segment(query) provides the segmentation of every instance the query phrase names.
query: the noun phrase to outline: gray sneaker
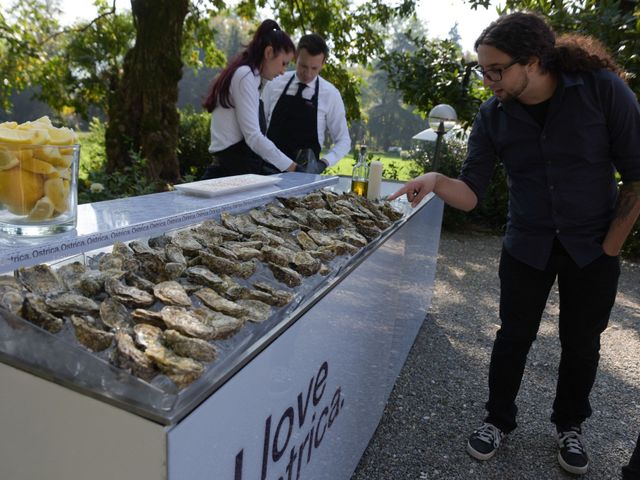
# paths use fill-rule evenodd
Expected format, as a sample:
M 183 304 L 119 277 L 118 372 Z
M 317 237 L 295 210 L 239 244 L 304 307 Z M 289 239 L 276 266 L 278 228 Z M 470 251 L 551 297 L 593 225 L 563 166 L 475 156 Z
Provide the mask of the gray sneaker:
M 568 472 L 574 474 L 581 475 L 587 472 L 589 465 L 589 460 L 585 449 L 581 439 L 581 429 L 578 427 L 572 427 L 571 429 L 564 431 L 557 432 L 557 438 L 559 449 L 558 456 L 558 460 L 561 467 Z
M 467 452 L 473 457 L 479 460 L 487 460 L 494 456 L 501 442 L 505 437 L 507 436 L 491 423 L 485 423 L 473 432 L 469 438 L 467 446 Z

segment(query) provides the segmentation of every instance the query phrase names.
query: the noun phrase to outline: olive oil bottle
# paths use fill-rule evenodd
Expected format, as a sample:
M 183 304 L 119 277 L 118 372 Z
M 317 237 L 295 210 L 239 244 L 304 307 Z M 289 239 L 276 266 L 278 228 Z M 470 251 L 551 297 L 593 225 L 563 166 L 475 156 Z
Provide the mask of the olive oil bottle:
M 366 160 L 366 145 L 361 145 L 358 159 L 353 168 L 352 174 L 351 191 L 357 195 L 366 197 L 368 192 L 369 170 L 369 166 Z

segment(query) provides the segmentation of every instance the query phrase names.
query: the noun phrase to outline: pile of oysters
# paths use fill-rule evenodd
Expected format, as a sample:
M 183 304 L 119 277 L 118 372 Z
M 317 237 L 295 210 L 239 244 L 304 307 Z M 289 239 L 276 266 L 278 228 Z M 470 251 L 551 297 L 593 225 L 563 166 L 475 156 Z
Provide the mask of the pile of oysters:
M 147 381 L 162 373 L 182 389 L 202 374 L 206 365 L 217 358 L 219 347 L 216 342 L 233 336 L 248 322 L 263 322 L 294 300 L 305 277 L 329 275 L 335 258 L 355 254 L 403 216 L 387 202 L 372 202 L 362 197 L 322 190 L 300 197 L 278 198 L 268 205 L 236 215 L 222 213 L 219 221 L 207 220 L 197 225 L 148 239 L 114 244 L 110 252 L 90 256 L 86 262 L 67 263 L 56 268 L 43 264 L 16 270 L 13 276 L 0 276 L 0 306 L 54 334 L 66 329 L 73 332 L 78 342 L 93 352 L 103 352 L 110 362 Z

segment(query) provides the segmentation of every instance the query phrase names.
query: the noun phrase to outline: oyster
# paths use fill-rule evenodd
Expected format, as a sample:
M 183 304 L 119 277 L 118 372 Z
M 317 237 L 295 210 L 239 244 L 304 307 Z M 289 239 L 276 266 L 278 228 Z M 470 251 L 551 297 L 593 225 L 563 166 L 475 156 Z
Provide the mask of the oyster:
M 109 279 L 105 281 L 105 288 L 106 292 L 119 301 L 130 307 L 144 307 L 152 305 L 155 301 L 155 297 L 148 293 L 135 287 L 130 287 L 115 279 Z
M 214 334 L 212 338 L 217 339 L 224 339 L 234 334 L 242 328 L 245 322 L 242 319 L 226 315 L 222 313 L 211 310 L 205 307 L 201 307 L 193 310 L 193 314 L 197 316 L 202 322 L 214 330 Z
M 321 267 L 319 271 L 318 270 L 318 274 L 322 276 L 326 276 L 330 274 L 331 273 L 331 269 L 325 264 L 321 264 Z
M 185 274 L 186 278 L 190 281 L 197 284 L 215 288 L 224 287 L 226 286 L 225 281 L 219 276 L 212 272 L 208 269 L 204 267 L 194 266 L 186 269 Z
M 235 216 L 230 214 L 224 211 L 221 215 L 221 220 L 224 226 L 229 229 L 237 232 L 241 234 L 246 236 L 250 236 L 260 228 L 250 219 L 252 218 L 248 215 L 239 215 Z
M 156 284 L 153 291 L 156 298 L 157 298 L 167 305 L 174 305 L 187 307 L 191 306 L 191 300 L 182 286 L 177 281 L 166 281 Z
M 137 273 L 144 278 L 154 283 L 166 280 L 165 265 L 165 261 L 163 251 L 162 254 L 158 251 L 151 252 L 142 252 L 136 254 L 136 259 L 139 263 L 139 268 L 137 269 Z
M 290 287 L 294 287 L 299 286 L 302 282 L 302 277 L 295 271 L 287 267 L 286 267 L 271 263 L 268 264 L 268 265 L 276 279 Z
M 341 232 L 340 237 L 341 240 L 354 246 L 358 248 L 364 248 L 368 243 L 366 237 L 353 230 L 346 229 Z
M 148 245 L 140 241 L 136 240 L 129 242 L 128 246 L 133 252 L 137 254 L 144 253 L 153 253 L 153 249 Z
M 160 312 L 163 320 L 168 329 L 174 329 L 188 336 L 205 339 L 211 339 L 215 337 L 215 333 L 214 329 L 202 322 L 200 318 L 194 313 L 182 307 L 170 306 L 165 306 Z
M 183 274 L 187 267 L 186 264 L 173 262 L 170 262 L 165 264 L 164 268 L 165 272 L 165 276 L 170 280 L 174 280 L 179 278 Z
M 99 307 L 100 317 L 103 323 L 107 326 L 113 329 L 128 329 L 131 325 L 131 321 L 128 309 L 121 303 L 113 297 L 109 297 L 102 302 Z
M 195 293 L 195 296 L 201 300 L 206 306 L 216 311 L 235 317 L 241 317 L 247 313 L 245 308 L 232 301 L 226 299 L 210 288 L 204 288 Z
M 296 222 L 287 218 L 281 218 L 273 216 L 272 214 L 265 210 L 254 209 L 249 211 L 249 215 L 256 224 L 279 231 L 292 231 L 300 228 L 299 224 Z
M 44 299 L 33 293 L 27 293 L 25 296 L 22 311 L 23 317 L 32 323 L 52 333 L 57 333 L 63 328 L 63 321 L 55 316 L 48 312 Z
M 144 323 L 134 325 L 134 337 L 136 344 L 146 349 L 157 347 L 161 347 L 163 344 L 163 332 L 159 327 Z
M 254 240 L 262 241 L 264 245 L 261 249 L 264 249 L 264 246 L 281 247 L 285 247 L 299 252 L 300 248 L 293 239 L 284 237 L 276 234 L 268 229 L 262 229 L 251 236 L 251 239 Z
M 291 209 L 300 208 L 304 208 L 304 204 L 303 204 L 301 199 L 296 197 L 276 197 L 276 199 L 282 203 L 286 208 Z
M 163 346 L 153 346 L 145 350 L 145 355 L 155 363 L 160 370 L 176 384 L 179 388 L 183 388 L 195 380 L 203 373 L 204 369 L 202 364 L 193 359 L 179 356 L 169 349 Z
M 287 248 L 285 247 L 275 247 L 265 246 L 262 250 L 263 258 L 265 262 L 267 262 L 286 267 L 288 266 L 295 253 Z
M 312 256 L 307 252 L 296 252 L 291 261 L 294 270 L 301 274 L 305 276 L 309 276 L 313 275 L 319 271 L 321 266 L 321 262 L 317 259 Z
M 371 241 L 378 237 L 381 233 L 381 231 L 375 224 L 372 220 L 356 220 L 356 228 L 358 232 L 370 241 Z
M 173 244 L 169 244 L 164 247 L 164 252 L 167 262 L 181 263 L 186 265 L 187 261 L 183 253 L 183 249 L 178 246 Z
M 304 207 L 311 210 L 320 209 L 324 209 L 328 206 L 321 192 L 313 192 L 302 198 L 301 202 Z
M 118 254 L 109 253 L 105 253 L 99 257 L 98 262 L 98 269 L 102 271 L 109 270 L 125 270 L 124 266 L 125 264 L 125 257 Z
M 388 201 L 384 201 L 380 207 L 380 209 L 385 216 L 390 220 L 394 222 L 402 218 L 403 218 L 404 214 L 396 210 Z
M 266 283 L 262 282 L 258 282 L 253 284 L 255 288 L 259 290 L 269 294 L 273 298 L 274 302 L 273 303 L 265 302 L 275 306 L 281 307 L 286 305 L 292 301 L 295 295 L 291 292 L 284 290 L 279 290 L 274 288 L 270 285 Z
M 343 226 L 343 218 L 336 215 L 328 210 L 324 209 L 315 209 L 313 212 L 323 225 L 324 229 L 328 229 L 333 230 L 339 228 Z
M 155 249 L 164 249 L 167 245 L 171 244 L 171 237 L 165 234 L 155 237 L 149 238 L 148 241 L 149 246 Z
M 229 260 L 238 261 L 237 255 L 231 250 L 221 246 L 217 245 L 210 248 L 211 253 L 219 257 L 224 258 Z
M 206 220 L 200 224 L 195 230 L 199 234 L 212 234 L 223 239 L 223 241 L 236 240 L 242 240 L 242 235 L 236 231 L 226 228 L 220 225 L 212 220 Z
M 131 272 L 126 272 L 124 277 L 126 284 L 144 291 L 149 293 L 153 293 L 153 288 L 155 284 L 149 280 Z
M 103 351 L 111 346 L 114 338 L 114 334 L 103 330 L 96 326 L 93 317 L 85 317 L 77 315 L 72 315 L 71 320 L 75 333 L 76 337 L 80 343 L 89 349 L 95 352 Z
M 265 208 L 267 212 L 275 217 L 283 218 L 287 218 L 289 215 L 289 211 L 278 204 L 271 202 L 273 203 L 267 204 Z
M 217 349 L 211 344 L 203 340 L 189 337 L 183 335 L 179 332 L 175 330 L 166 330 L 163 335 L 164 340 L 167 346 L 173 350 L 176 354 L 183 357 L 188 357 L 203 362 L 209 362 L 214 360 L 217 355 Z
M 132 311 L 131 316 L 133 320 L 136 324 L 143 323 L 155 326 L 161 329 L 167 328 L 166 327 L 161 313 L 159 312 L 143 309 L 136 309 Z
M 276 301 L 272 295 L 264 291 L 257 289 L 249 289 L 245 287 L 239 287 L 237 290 L 229 292 L 228 290 L 227 295 L 236 300 L 240 299 L 253 300 L 257 300 L 261 302 L 266 303 L 270 305 L 275 305 Z
M 206 252 L 201 252 L 199 256 L 201 263 L 214 272 L 220 274 L 227 274 L 243 278 L 247 278 L 254 274 L 257 267 L 254 262 L 234 262 L 227 259 L 210 254 Z
M 60 293 L 66 290 L 64 285 L 54 271 L 47 264 L 39 264 L 32 267 L 24 268 L 19 268 L 16 273 L 18 279 L 30 292 L 40 295 L 48 295 Z
M 249 240 L 245 241 L 228 241 L 221 244 L 224 247 L 234 251 L 239 248 L 246 248 L 258 250 L 261 250 L 264 244 L 264 242 L 257 240 Z
M 22 284 L 13 276 L 7 275 L 4 275 L 0 276 L 0 288 L 5 287 L 7 287 L 12 288 L 16 290 L 21 290 L 22 288 Z
M 250 321 L 256 323 L 260 323 L 266 320 L 270 317 L 271 313 L 271 307 L 269 304 L 256 300 L 244 299 L 238 300 L 238 304 L 245 308 L 248 312 L 241 318 L 246 321 Z
M 64 284 L 68 290 L 72 290 L 72 284 L 75 283 L 75 280 L 86 273 L 88 269 L 83 263 L 79 262 L 74 262 L 72 263 L 66 264 L 57 269 L 56 273 L 58 277 Z M 0 280 L 0 286 L 2 286 L 2 282 Z M 6 277 L 12 279 L 14 277 Z M 14 288 L 22 288 L 18 286 Z
M 318 248 L 318 244 L 304 231 L 301 231 L 296 234 L 296 238 L 301 246 L 304 250 L 313 250 Z
M 224 245 L 222 246 L 233 253 L 239 261 L 248 261 L 253 259 L 262 260 L 262 253 L 260 249 L 262 248 L 262 242 L 248 242 L 246 243 L 259 244 L 259 249 L 245 245 L 240 244 L 230 245 Z
M 99 308 L 98 304 L 91 299 L 78 294 L 66 292 L 45 298 L 45 302 L 50 312 L 56 315 L 81 314 L 88 314 L 98 312 Z
M 172 244 L 179 247 L 188 255 L 197 255 L 201 249 L 202 251 L 203 246 L 196 238 L 196 236 L 194 232 L 187 230 L 183 230 L 175 233 L 172 238 Z
M 24 298 L 22 294 L 19 290 L 9 287 L 4 287 L 0 286 L 0 306 L 17 315 L 21 315 L 23 306 Z
M 149 381 L 158 373 L 151 359 L 143 352 L 137 348 L 131 336 L 124 331 L 120 330 L 115 333 L 116 347 L 113 354 L 112 360 L 115 365 L 126 370 L 143 379 Z
M 315 230 L 310 230 L 308 233 L 310 238 L 314 241 L 317 245 L 322 246 L 332 245 L 335 241 L 331 236 Z

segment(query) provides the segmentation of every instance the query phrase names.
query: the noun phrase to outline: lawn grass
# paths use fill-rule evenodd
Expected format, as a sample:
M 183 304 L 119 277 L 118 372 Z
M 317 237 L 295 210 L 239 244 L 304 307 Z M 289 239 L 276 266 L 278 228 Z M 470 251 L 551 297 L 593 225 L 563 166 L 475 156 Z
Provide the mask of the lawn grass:
M 380 161 L 383 165 L 383 178 L 405 181 L 412 178 L 411 171 L 418 169 L 414 161 L 401 159 L 397 156 L 389 156 L 384 153 L 374 152 L 370 153 L 373 155 L 372 160 Z M 331 168 L 326 170 L 324 174 L 351 176 L 353 167 L 356 161 L 353 154 L 349 154 Z

